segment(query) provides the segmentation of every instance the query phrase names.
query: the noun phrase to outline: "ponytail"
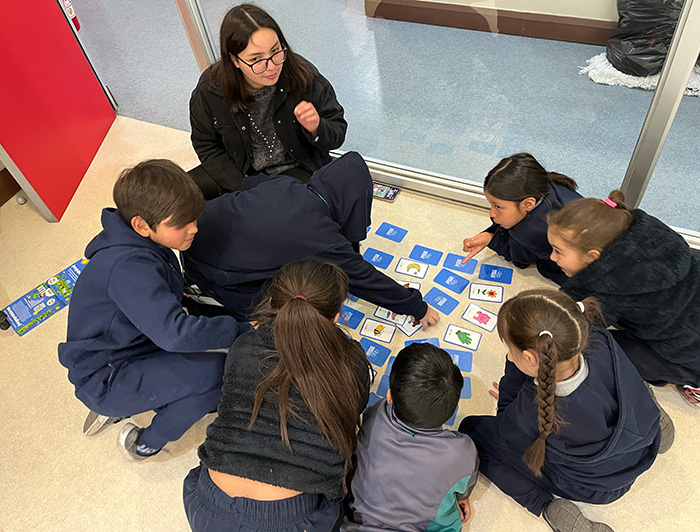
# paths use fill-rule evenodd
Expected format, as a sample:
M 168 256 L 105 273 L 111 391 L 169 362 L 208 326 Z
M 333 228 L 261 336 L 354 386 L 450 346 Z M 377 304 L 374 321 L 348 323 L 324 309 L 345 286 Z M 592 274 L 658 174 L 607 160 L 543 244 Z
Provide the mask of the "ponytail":
M 276 359 L 276 364 L 263 378 L 257 386 L 249 428 L 254 425 L 265 397 L 269 393 L 276 394 L 280 418 L 280 432 L 283 442 L 291 450 L 287 424 L 288 414 L 304 421 L 298 407 L 290 399 L 292 387 L 298 391 L 326 439 L 337 449 L 348 467 L 356 445 L 356 434 L 365 398 L 370 368 L 363 349 L 332 322 L 348 293 L 348 280 L 346 274 L 336 265 L 315 260 L 309 260 L 284 266 L 272 281 L 268 291 L 269 298 L 258 310 L 256 317 L 261 323 L 274 319 L 273 329 L 276 350 L 272 357 Z M 366 378 L 362 379 L 360 368 L 365 369 Z
M 549 181 L 560 185 L 570 190 L 575 191 L 579 188 L 575 180 L 563 174 L 558 173 L 554 172 L 547 172 L 547 177 Z

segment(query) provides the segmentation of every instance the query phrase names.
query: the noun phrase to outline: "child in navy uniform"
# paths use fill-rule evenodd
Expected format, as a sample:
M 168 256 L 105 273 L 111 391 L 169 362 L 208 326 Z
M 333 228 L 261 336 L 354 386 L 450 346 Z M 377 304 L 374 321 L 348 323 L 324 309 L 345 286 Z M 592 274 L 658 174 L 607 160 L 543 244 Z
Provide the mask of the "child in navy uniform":
M 549 239 L 554 250 L 552 256 L 569 278 L 562 285 L 562 289 L 573 298 L 593 296 L 601 302 L 607 323 L 619 325 L 622 329 L 611 333 L 645 380 L 654 385 L 675 384 L 687 403 L 700 407 L 700 261 L 691 254 L 689 246 L 681 236 L 656 218 L 639 209 L 628 211 L 624 204 L 624 194 L 614 190 L 606 200 L 587 198 L 572 203 L 550 217 Z
M 209 318 L 186 315 L 182 306 L 183 280 L 179 264 L 172 250 L 186 250 L 197 232 L 196 220 L 205 207 L 201 192 L 181 168 L 168 160 L 150 160 L 124 171 L 114 185 L 114 199 L 118 209 L 106 208 L 102 213 L 103 230 L 87 246 L 85 256 L 90 260 L 77 280 L 69 308 L 67 340 L 58 347 L 59 360 L 68 370 L 68 377 L 75 386 L 77 397 L 91 410 L 84 427 L 86 435 L 93 435 L 106 425 L 139 413 L 155 409 L 156 413 L 149 427 L 141 428 L 128 422 L 119 440 L 133 458 L 145 458 L 158 452 L 167 442 L 177 440 L 194 423 L 204 415 L 215 410 L 219 400 L 225 357 L 224 353 L 204 351 L 229 347 L 238 335 L 250 327 L 229 316 Z
M 638 476 L 649 468 L 655 460 L 662 438 L 659 422 L 660 414 L 642 379 L 606 329 L 589 327 L 589 323 L 599 314 L 599 307 L 593 297 L 577 303 L 560 291 L 532 290 L 521 293 L 504 304 L 499 312 L 498 333 L 509 349 L 504 375 L 498 386 L 498 408 L 495 416 L 469 416 L 460 424 L 459 431 L 471 435 L 479 452 L 481 472 L 504 492 L 535 515 L 542 515 L 553 530 L 561 532 L 612 531 L 606 524 L 589 522 L 571 500 L 600 504 L 615 501 L 628 491 Z
M 357 448 L 357 468 L 351 482 L 352 500 L 349 505 L 353 513 L 351 521 L 341 526 L 344 532 L 441 530 L 459 532 L 471 514 L 469 497 L 477 479 L 478 458 L 474 444 L 465 434 L 443 429 L 442 425 L 452 415 L 458 404 L 463 381 L 460 371 L 445 351 L 427 343 L 414 343 L 401 350 L 394 361 L 390 375 L 390 387 L 386 398 L 369 407 L 364 415 Z
M 568 202 L 582 198 L 576 191 L 577 185 L 574 180 L 561 174 L 546 171 L 533 156 L 527 153 L 519 153 L 503 159 L 489 172 L 484 181 L 484 193 L 491 206 L 490 215 L 493 222 L 485 231 L 463 241 L 463 250 L 468 253 L 464 263 L 487 246 L 519 268 L 525 268 L 535 263 L 540 274 L 560 285 L 566 278 L 562 271 L 549 257 L 552 251 L 547 239 L 547 216 L 550 211 L 559 209 Z

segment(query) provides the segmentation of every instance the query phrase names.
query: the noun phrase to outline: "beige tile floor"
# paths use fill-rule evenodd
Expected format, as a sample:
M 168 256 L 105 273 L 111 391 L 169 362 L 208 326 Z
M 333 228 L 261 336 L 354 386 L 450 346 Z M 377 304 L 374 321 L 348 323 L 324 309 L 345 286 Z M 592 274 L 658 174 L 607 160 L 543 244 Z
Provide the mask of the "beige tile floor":
M 181 504 L 181 483 L 188 470 L 197 464 L 196 449 L 212 416 L 197 423 L 181 440 L 169 445 L 158 457 L 142 463 L 129 462 L 117 449 L 117 429 L 113 427 L 91 440 L 80 433 L 86 410 L 74 396 L 64 368 L 57 362 L 56 345 L 65 338 L 67 312 L 63 310 L 21 338 L 10 331 L 0 331 L 0 392 L 2 396 L 2 444 L 0 448 L 0 532 L 51 531 L 134 531 L 165 532 L 189 530 Z M 145 158 L 167 157 L 188 168 L 197 164 L 187 133 L 122 117 L 118 117 L 60 224 L 47 224 L 31 204 L 20 206 L 12 200 L 0 209 L 0 308 L 82 256 L 85 245 L 99 230 L 100 209 L 111 204 L 111 187 L 120 170 Z M 660 457 L 621 500 L 603 507 L 585 506 L 588 516 L 608 522 L 618 532 L 696 530 L 700 527 L 699 483 L 700 447 L 697 443 L 698 415 L 669 388 L 657 390 L 657 396 L 676 423 L 676 443 L 669 453 Z M 407 237 L 399 245 L 372 234 L 365 243 L 397 256 L 406 256 L 415 243 L 459 254 L 461 239 L 482 229 L 488 221 L 484 213 L 442 201 L 402 192 L 394 204 L 375 202 L 373 229 L 385 220 L 410 230 Z M 486 480 L 481 478 L 472 497 L 473 517 L 463 530 L 478 531 L 548 531 L 549 527 L 511 501 Z M 485 333 L 474 357 L 471 374 L 472 398 L 461 401 L 457 422 L 468 413 L 483 414 L 494 412 L 494 400 L 486 393 L 490 382 L 500 377 L 504 351 L 495 333 Z M 524 289 L 547 285 L 533 269 L 517 272 L 512 285 L 506 285 L 506 297 Z M 413 337 L 443 337 L 448 323 L 463 323 L 460 317 L 467 303 L 464 294 L 456 311 L 429 330 Z M 491 252 L 483 252 L 480 261 L 498 265 L 506 264 Z M 406 338 L 398 331 L 390 346 L 395 354 Z M 431 285 L 436 268 L 422 281 L 424 294 Z M 362 302 L 355 306 L 369 316 L 375 308 Z M 137 422 L 148 423 L 149 414 L 135 417 Z M 484 304 L 484 308 L 498 308 L 493 304 Z

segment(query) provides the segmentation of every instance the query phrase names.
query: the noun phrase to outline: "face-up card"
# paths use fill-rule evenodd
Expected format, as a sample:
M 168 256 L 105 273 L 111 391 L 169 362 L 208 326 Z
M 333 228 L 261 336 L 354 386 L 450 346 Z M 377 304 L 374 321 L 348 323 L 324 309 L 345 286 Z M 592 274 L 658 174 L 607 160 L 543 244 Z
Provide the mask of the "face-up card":
M 398 327 L 405 335 L 409 337 L 413 336 L 418 330 L 422 328 L 422 324 L 418 321 L 412 323 L 410 319 L 407 319 L 403 325 L 399 325 Z
M 386 397 L 386 394 L 389 388 L 389 375 L 385 374 L 380 381 L 377 390 L 376 394 L 382 397 Z
M 497 315 L 482 308 L 472 303 L 467 308 L 465 312 L 462 316 L 463 319 L 479 327 L 491 332 L 495 329 L 497 322 Z
M 438 338 L 424 338 L 426 339 L 421 339 L 409 340 L 404 342 L 404 345 L 407 346 L 414 343 L 429 343 L 436 346 L 436 347 L 440 347 L 439 340 Z
M 401 280 L 395 279 L 397 283 L 398 283 L 407 288 L 413 288 L 419 290 L 421 289 L 421 283 Z M 427 268 L 426 266 L 426 270 L 427 272 Z
M 477 259 L 470 259 L 466 264 L 461 264 L 465 257 L 452 253 L 448 253 L 443 263 L 443 267 L 446 268 L 457 271 L 467 274 L 472 274 L 475 270 L 477 263 Z
M 396 330 L 395 326 L 369 319 L 366 319 L 360 332 L 361 335 L 377 340 L 388 343 L 390 343 Z
M 396 315 L 391 311 L 384 308 L 378 306 L 374 312 L 374 316 L 379 318 L 390 322 L 400 326 L 405 324 L 408 318 L 406 315 Z
M 444 341 L 461 347 L 476 351 L 479 345 L 482 334 L 450 323 L 444 337 Z
M 406 275 L 423 279 L 427 273 L 429 265 L 421 262 L 405 258 L 401 258 L 398 263 L 395 269 L 396 272 Z
M 495 302 L 499 303 L 503 302 L 503 297 L 504 291 L 503 287 L 491 285 L 473 283 L 470 285 L 469 298 L 475 300 Z
M 391 350 L 387 347 L 378 344 L 368 339 L 362 338 L 359 343 L 365 351 L 368 359 L 372 364 L 378 367 L 381 367 L 391 353 Z
M 427 263 L 431 265 L 438 265 L 443 253 L 439 251 L 418 245 L 415 245 L 413 249 L 409 255 L 410 258 Z
M 376 234 L 386 238 L 395 242 L 401 242 L 406 235 L 407 234 L 407 230 L 401 228 L 385 222 L 377 229 Z
M 468 280 L 446 269 L 442 269 L 434 279 L 434 282 L 441 285 L 458 294 L 462 293 L 469 283 Z
M 440 290 L 436 288 L 433 288 L 424 296 L 423 300 L 429 305 L 442 312 L 448 316 L 458 305 L 458 301 Z
M 510 284 L 512 282 L 513 270 L 509 268 L 494 266 L 486 264 L 482 264 L 478 275 L 479 279 L 487 280 L 506 284 Z
M 453 361 L 455 365 L 457 365 L 462 372 L 471 372 L 472 366 L 472 352 L 468 351 L 464 351 L 455 349 L 444 349 L 451 356 Z
M 373 248 L 368 248 L 363 255 L 366 261 L 370 262 L 374 266 L 381 269 L 386 269 L 394 258 L 393 256 L 385 252 L 380 251 Z
M 467 399 L 471 398 L 471 379 L 468 377 L 464 377 L 464 383 L 461 391 L 460 398 L 461 399 Z
M 359 324 L 361 323 L 365 316 L 365 314 L 346 305 L 343 305 L 341 309 L 339 318 L 338 319 L 338 323 L 342 325 L 346 326 L 352 329 L 356 329 Z

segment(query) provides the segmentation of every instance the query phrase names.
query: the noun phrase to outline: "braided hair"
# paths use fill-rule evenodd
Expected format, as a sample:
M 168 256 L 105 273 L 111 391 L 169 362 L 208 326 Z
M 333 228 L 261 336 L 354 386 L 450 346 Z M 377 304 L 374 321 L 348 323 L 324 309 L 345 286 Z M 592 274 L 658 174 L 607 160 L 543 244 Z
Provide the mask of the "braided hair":
M 500 338 L 510 347 L 522 351 L 527 350 L 535 352 L 539 358 L 539 365 L 537 378 L 537 393 L 535 401 L 538 413 L 538 436 L 524 453 L 523 460 L 536 476 L 540 476 L 545 458 L 546 440 L 549 435 L 560 427 L 564 422 L 557 414 L 555 401 L 557 364 L 571 359 L 579 355 L 588 345 L 589 325 L 600 316 L 600 306 L 594 298 L 590 297 L 583 300 L 581 306 L 563 292 L 554 290 L 530 290 L 521 293 L 506 302 L 499 313 L 498 330 Z

